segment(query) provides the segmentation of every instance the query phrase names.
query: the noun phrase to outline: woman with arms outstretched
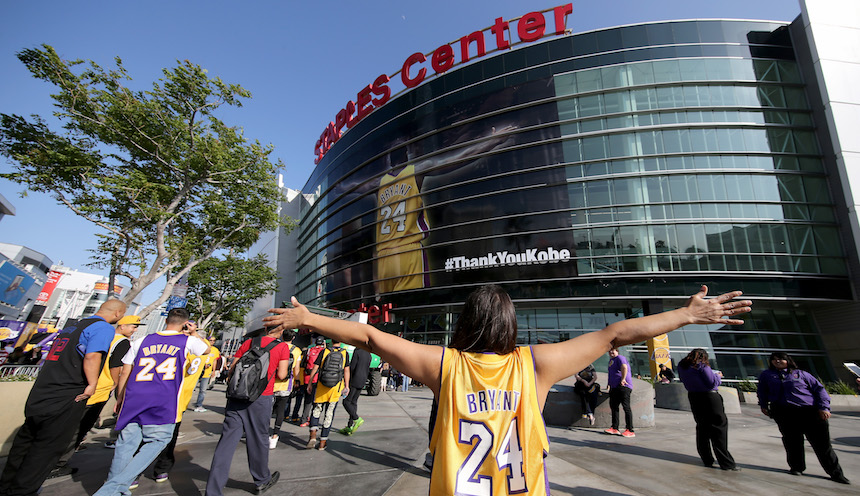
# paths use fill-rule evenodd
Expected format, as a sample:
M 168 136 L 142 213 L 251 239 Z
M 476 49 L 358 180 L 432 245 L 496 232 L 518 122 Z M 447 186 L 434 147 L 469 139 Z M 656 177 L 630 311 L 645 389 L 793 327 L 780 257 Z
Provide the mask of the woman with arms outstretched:
M 311 313 L 293 297 L 294 308 L 270 309 L 272 315 L 263 319 L 266 325 L 287 328 L 306 328 L 378 354 L 393 367 L 429 387 L 438 401 L 438 414 L 430 445 L 434 458 L 429 494 L 546 494 L 548 486 L 543 461 L 548 451 L 548 441 L 541 414 L 551 385 L 576 373 L 612 348 L 635 343 L 689 324 L 743 324 L 742 320 L 724 318 L 750 311 L 750 300 L 731 301 L 742 293 L 736 290 L 705 301 L 707 286 L 689 299 L 684 307 L 654 315 L 614 323 L 599 331 L 591 332 L 563 342 L 523 347 L 516 347 L 517 326 L 514 306 L 506 292 L 500 286 L 488 285 L 475 290 L 468 298 L 457 322 L 449 348 L 415 343 L 381 331 L 369 325 L 329 318 Z

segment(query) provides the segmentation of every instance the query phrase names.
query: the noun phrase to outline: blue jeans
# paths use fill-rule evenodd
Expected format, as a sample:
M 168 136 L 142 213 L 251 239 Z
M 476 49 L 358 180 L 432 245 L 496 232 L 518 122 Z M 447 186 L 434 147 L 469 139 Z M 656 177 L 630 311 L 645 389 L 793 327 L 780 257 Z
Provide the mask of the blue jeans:
M 130 423 L 121 431 L 116 444 L 114 455 L 107 481 L 95 494 L 99 496 L 130 495 L 129 486 L 149 465 L 159 454 L 171 439 L 176 424 L 152 425 L 142 425 L 135 423 Z
M 202 407 L 204 399 L 206 394 L 207 386 L 211 378 L 205 377 L 200 377 L 198 384 L 199 390 L 195 404 L 195 407 Z

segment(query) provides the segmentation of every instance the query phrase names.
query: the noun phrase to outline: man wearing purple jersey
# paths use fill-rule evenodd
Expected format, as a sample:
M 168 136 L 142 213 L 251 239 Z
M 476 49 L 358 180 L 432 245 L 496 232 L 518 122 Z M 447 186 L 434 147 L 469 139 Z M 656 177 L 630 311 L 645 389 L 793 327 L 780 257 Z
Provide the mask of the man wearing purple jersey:
M 187 334 L 182 333 L 182 328 L 188 322 L 189 312 L 183 308 L 175 308 L 168 313 L 165 331 L 149 335 L 134 343 L 123 359 L 123 370 L 117 390 L 117 409 L 119 413 L 116 428 L 120 433 L 107 481 L 95 495 L 102 496 L 131 494 L 129 487 L 136 477 L 155 459 L 172 437 L 176 423 L 180 421 L 185 405 L 179 405 L 183 384 L 187 376 L 185 364 L 188 355 L 203 355 L 208 353 L 211 346 L 197 335 L 196 327 L 191 327 Z

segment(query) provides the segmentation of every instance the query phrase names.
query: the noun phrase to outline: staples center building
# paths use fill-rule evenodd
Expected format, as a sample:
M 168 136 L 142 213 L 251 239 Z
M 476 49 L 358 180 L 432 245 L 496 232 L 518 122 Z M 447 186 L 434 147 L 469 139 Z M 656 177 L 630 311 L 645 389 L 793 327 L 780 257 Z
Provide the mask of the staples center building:
M 833 1 L 801 6 L 803 13 L 793 23 L 729 20 L 687 20 L 630 25 L 576 34 L 565 33 L 570 4 L 504 21 L 427 54 L 413 54 L 396 74 L 380 76 L 346 104 L 316 142 L 317 164 L 301 195 L 295 290 L 300 302 L 345 310 L 368 307 L 382 315 L 384 329 L 424 343 L 446 344 L 463 301 L 474 288 L 492 282 L 508 290 L 517 308 L 520 344 L 563 341 L 619 320 L 675 308 L 706 283 L 713 294 L 741 288 L 756 304 L 744 327 L 688 326 L 669 335 L 671 357 L 676 363 L 694 347 L 704 347 L 728 380 L 758 376 L 772 350 L 786 350 L 806 369 L 828 381 L 840 374 L 842 360 L 860 358 L 857 341 L 858 224 L 848 170 L 858 165 L 860 59 L 845 46 L 858 46 L 856 39 L 838 42 L 841 33 L 858 33 L 857 26 L 841 27 L 842 14 L 828 11 Z M 635 373 L 649 374 L 649 353 L 643 344 L 626 350 Z

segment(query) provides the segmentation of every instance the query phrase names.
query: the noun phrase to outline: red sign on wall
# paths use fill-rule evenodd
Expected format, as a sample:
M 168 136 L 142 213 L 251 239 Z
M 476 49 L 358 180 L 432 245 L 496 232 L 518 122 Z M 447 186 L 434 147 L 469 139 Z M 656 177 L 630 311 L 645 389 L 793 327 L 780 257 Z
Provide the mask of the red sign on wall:
M 42 289 L 35 302 L 35 305 L 45 306 L 58 283 L 64 274 L 61 272 L 52 270 L 48 272 L 48 277 Z
M 375 110 L 386 104 L 393 93 L 388 85 L 399 72 L 401 81 L 406 89 L 414 88 L 433 75 L 443 74 L 455 66 L 470 61 L 470 51 L 474 46 L 476 59 L 492 52 L 510 48 L 513 44 L 534 42 L 546 36 L 565 34 L 566 26 L 566 16 L 573 12 L 571 3 L 543 11 L 528 13 L 516 20 L 516 31 L 519 41 L 512 41 L 510 33 L 510 22 L 498 17 L 492 26 L 472 33 L 453 43 L 459 46 L 459 60 L 451 43 L 442 45 L 429 54 L 417 52 L 409 56 L 398 71 L 391 75 L 382 74 L 371 83 L 357 93 L 355 101 L 351 100 L 336 114 L 335 120 L 328 124 L 315 144 L 314 150 L 315 158 L 314 163 L 318 164 L 333 144 L 339 140 L 345 128 L 350 129 Z M 552 11 L 555 31 L 547 32 L 547 21 L 544 14 Z M 495 43 L 495 47 L 487 51 L 486 30 L 491 32 L 490 40 Z M 431 55 L 429 68 L 434 72 L 428 77 L 427 55 Z

